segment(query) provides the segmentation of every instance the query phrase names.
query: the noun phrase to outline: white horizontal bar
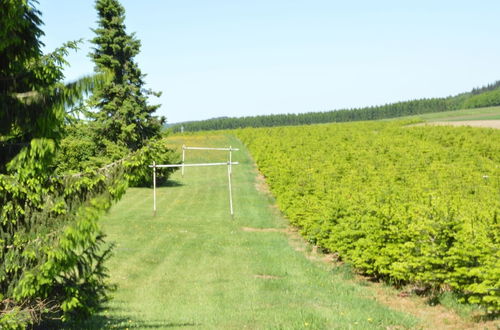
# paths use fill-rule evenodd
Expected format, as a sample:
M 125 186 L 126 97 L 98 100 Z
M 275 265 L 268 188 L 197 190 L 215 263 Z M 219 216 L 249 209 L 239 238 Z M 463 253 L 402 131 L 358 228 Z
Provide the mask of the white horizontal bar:
M 201 147 L 190 147 L 184 146 L 183 149 L 188 150 L 212 150 L 229 151 L 239 151 L 239 149 L 237 148 L 219 148 Z
M 189 164 L 175 164 L 155 165 L 149 165 L 149 167 L 163 168 L 182 167 L 186 167 L 205 166 L 212 166 L 231 165 L 239 165 L 239 162 L 225 162 L 223 163 L 209 163 Z

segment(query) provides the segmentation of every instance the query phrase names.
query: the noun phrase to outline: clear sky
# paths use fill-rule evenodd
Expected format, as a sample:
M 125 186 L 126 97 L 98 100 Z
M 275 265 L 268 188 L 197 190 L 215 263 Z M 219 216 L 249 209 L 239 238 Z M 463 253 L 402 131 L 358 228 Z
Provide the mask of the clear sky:
M 418 98 L 448 96 L 500 80 L 500 0 L 376 0 L 329 0 L 225 0 L 121 0 L 126 12 L 127 32 L 135 32 L 142 43 L 141 53 L 135 58 L 146 75 L 147 88 L 163 92 L 162 98 L 150 100 L 163 105 L 157 112 L 166 116 L 169 123 L 223 116 L 243 116 L 276 113 L 297 113 L 376 105 Z M 51 50 L 66 41 L 82 38 L 86 40 L 79 52 L 68 57 L 72 66 L 65 72 L 68 80 L 93 72 L 93 65 L 87 55 L 97 18 L 93 0 L 40 0 L 38 7 L 43 13 L 46 50 Z

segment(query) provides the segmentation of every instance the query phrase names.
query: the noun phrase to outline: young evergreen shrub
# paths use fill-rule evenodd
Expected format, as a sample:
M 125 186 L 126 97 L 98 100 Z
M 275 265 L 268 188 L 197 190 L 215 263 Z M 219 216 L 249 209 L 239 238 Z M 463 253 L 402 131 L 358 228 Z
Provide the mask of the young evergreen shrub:
M 236 131 L 237 136 L 246 144 L 268 182 L 281 210 L 309 241 L 333 252 L 362 272 L 398 285 L 412 283 L 423 291 L 436 293 L 451 289 L 465 302 L 479 304 L 491 313 L 500 313 L 500 198 L 500 134 L 498 130 L 461 127 L 408 127 L 406 122 L 365 122 L 360 123 L 299 127 L 284 127 L 269 129 L 245 129 Z

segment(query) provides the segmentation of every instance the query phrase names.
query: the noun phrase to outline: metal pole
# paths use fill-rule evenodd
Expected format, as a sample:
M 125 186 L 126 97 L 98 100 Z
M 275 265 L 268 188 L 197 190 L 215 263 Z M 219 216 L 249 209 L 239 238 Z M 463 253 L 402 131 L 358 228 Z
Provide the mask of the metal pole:
M 233 207 L 232 194 L 231 177 L 230 162 L 228 165 L 228 181 L 229 193 L 230 211 L 231 217 L 235 216 L 234 215 Z
M 155 217 L 156 213 L 156 164 L 154 160 L 153 163 L 153 199 L 153 214 Z
M 223 162 L 219 163 L 206 163 L 186 164 L 158 164 L 154 166 L 157 168 L 169 168 L 178 167 L 180 168 L 185 167 L 189 167 L 208 166 L 226 166 L 230 163 L 228 162 Z M 239 162 L 232 162 L 231 165 L 239 165 Z M 153 167 L 153 165 L 149 165 L 149 167 Z
M 186 148 L 184 144 L 182 148 L 183 149 L 182 154 L 182 164 L 186 163 L 185 162 L 185 150 Z M 184 176 L 184 166 L 182 166 L 181 175 L 183 178 Z
M 232 173 L 232 164 L 231 166 L 232 160 L 232 149 L 230 145 L 229 150 L 229 170 L 231 175 Z
M 231 149 L 227 148 L 219 148 L 201 147 L 192 147 L 186 146 L 185 149 L 188 150 L 213 150 L 224 151 L 228 151 Z M 237 151 L 240 149 L 236 148 L 232 148 L 233 151 Z

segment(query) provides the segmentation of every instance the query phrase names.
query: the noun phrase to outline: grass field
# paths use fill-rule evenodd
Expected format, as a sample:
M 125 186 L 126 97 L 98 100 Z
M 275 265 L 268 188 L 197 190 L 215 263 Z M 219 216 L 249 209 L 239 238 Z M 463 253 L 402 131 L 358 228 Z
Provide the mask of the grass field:
M 395 120 L 404 119 L 421 119 L 428 122 L 445 121 L 487 120 L 496 120 L 500 119 L 500 107 L 489 107 L 485 108 L 469 109 L 443 112 L 439 112 L 406 117 L 394 118 Z
M 254 166 L 246 151 L 237 141 L 223 136 L 201 137 L 193 136 L 171 140 L 178 146 L 184 143 L 190 145 L 219 146 L 230 145 L 243 149 L 235 153 L 234 160 L 242 162 L 234 170 L 234 194 L 235 218 L 230 217 L 228 207 L 227 172 L 225 167 L 187 168 L 184 179 L 176 172 L 170 185 L 159 189 L 157 216 L 152 215 L 152 189 L 132 188 L 102 221 L 109 240 L 116 242 L 115 254 L 109 263 L 112 281 L 118 285 L 114 298 L 102 313 L 77 328 L 131 328 L 270 329 L 377 329 L 414 327 L 418 321 L 410 316 L 381 305 L 373 299 L 373 291 L 346 278 L 341 268 L 312 260 L 290 242 L 286 223 L 271 205 L 272 201 L 268 195 L 260 191 Z M 195 151 L 187 153 L 187 162 L 226 160 L 226 154 Z

